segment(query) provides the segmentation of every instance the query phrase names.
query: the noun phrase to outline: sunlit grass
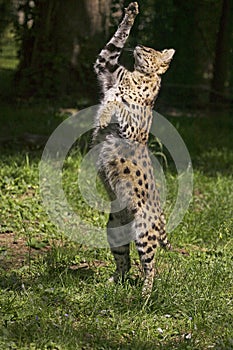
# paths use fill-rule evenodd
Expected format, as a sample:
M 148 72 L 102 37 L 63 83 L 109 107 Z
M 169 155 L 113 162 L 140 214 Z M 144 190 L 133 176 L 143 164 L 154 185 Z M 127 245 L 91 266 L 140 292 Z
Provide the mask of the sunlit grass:
M 16 253 L 20 238 L 24 240 L 25 250 L 23 256 L 19 246 L 17 256 L 8 245 L 1 251 L 0 305 L 1 325 L 0 329 L 1 339 L 0 348 L 5 349 L 101 349 L 207 349 L 211 347 L 218 349 L 230 349 L 232 342 L 232 257 L 233 241 L 231 235 L 233 227 L 232 213 L 233 201 L 232 175 L 219 174 L 215 177 L 206 175 L 201 171 L 195 171 L 195 184 L 193 201 L 184 220 L 172 234 L 170 238 L 174 246 L 186 248 L 190 255 L 183 256 L 176 253 L 158 252 L 155 260 L 158 271 L 150 301 L 145 306 L 140 294 L 142 277 L 138 264 L 138 257 L 133 249 L 133 264 L 130 279 L 123 285 L 111 285 L 106 282 L 115 267 L 109 250 L 102 249 L 90 249 L 75 242 L 69 241 L 69 237 L 62 235 L 50 221 L 41 203 L 38 182 L 38 154 L 25 156 L 24 152 L 1 157 L 0 171 L 1 193 L 1 234 L 14 234 Z M 79 165 L 80 160 L 77 156 L 69 159 L 65 171 L 66 188 L 70 187 L 76 202 L 76 209 L 85 211 L 75 183 L 74 174 Z M 87 218 L 92 213 L 87 210 Z

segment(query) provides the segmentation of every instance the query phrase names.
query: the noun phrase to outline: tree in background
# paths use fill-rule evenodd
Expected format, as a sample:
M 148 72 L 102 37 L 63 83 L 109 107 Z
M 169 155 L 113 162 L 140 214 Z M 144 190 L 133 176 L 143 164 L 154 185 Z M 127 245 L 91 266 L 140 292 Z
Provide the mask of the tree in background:
M 0 0 L 0 12 L 1 16 L 0 27 L 0 39 L 4 31 L 9 23 L 12 21 L 11 11 L 12 5 L 11 7 L 11 2 L 8 0 Z
M 230 73 L 232 70 L 230 66 L 230 58 L 233 59 L 232 54 L 233 28 L 233 6 L 231 0 L 222 0 L 222 8 L 217 35 L 214 61 L 213 68 L 213 77 L 211 87 L 210 101 L 215 103 L 217 101 L 222 102 L 226 102 L 227 100 L 233 102 L 233 96 L 229 97 Z
M 98 88 L 93 70 L 93 66 L 96 56 L 115 28 L 122 14 L 122 8 L 128 5 L 130 0 L 10 0 L 0 0 L 0 3 L 13 3 L 18 10 L 19 18 L 16 22 L 16 31 L 20 49 L 19 54 L 20 61 L 16 78 L 19 94 L 24 97 L 34 96 L 44 98 L 61 98 L 68 97 L 74 103 L 89 104 L 97 101 Z M 176 49 L 176 54 L 168 74 L 164 78 L 159 103 L 174 105 L 181 107 L 204 107 L 210 100 L 216 102 L 216 92 L 218 97 L 230 92 L 230 88 L 233 84 L 233 75 L 230 65 L 230 54 L 233 60 L 233 40 L 232 19 L 233 9 L 228 10 L 232 0 L 155 0 L 138 0 L 140 8 L 140 15 L 136 20 L 128 44 L 133 48 L 137 42 L 159 49 L 172 47 Z M 125 53 L 121 59 L 128 67 L 132 67 L 133 58 Z
M 9 1 L 5 0 L 0 0 L 0 10 L 1 16 L 0 29 L 0 33 L 2 33 L 5 28 L 5 27 L 8 23 L 9 19 Z
M 20 56 L 20 63 L 17 75 L 18 85 L 22 95 L 48 97 L 62 97 L 76 94 L 77 98 L 84 98 L 97 96 L 95 76 L 93 70 L 93 63 L 100 48 L 107 37 L 111 26 L 111 12 L 118 15 L 122 4 L 114 7 L 114 1 L 110 0 L 71 0 L 67 1 L 59 0 L 37 0 L 31 1 L 27 0 L 22 2 L 18 9 L 21 16 L 21 22 L 17 22 L 17 32 L 21 41 Z

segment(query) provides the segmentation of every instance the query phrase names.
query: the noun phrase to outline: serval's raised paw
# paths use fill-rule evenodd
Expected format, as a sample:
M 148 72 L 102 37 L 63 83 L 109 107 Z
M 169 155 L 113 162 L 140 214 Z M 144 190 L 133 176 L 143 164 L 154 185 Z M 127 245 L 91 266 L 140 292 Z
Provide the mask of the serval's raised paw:
M 129 22 L 133 22 L 138 13 L 139 13 L 138 4 L 137 2 L 131 2 L 127 8 L 125 10 L 125 15 L 129 16 L 128 17 L 128 20 Z

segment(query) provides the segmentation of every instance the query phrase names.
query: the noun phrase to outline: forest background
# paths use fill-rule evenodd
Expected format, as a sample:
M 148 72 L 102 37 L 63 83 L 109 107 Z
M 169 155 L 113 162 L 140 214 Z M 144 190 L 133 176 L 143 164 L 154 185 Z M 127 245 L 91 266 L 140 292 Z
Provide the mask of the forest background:
M 0 32 L 1 37 L 0 48 L 9 37 L 5 33 L 10 30 L 17 49 L 16 55 L 18 60 L 17 70 L 12 81 L 11 95 L 24 99 L 38 98 L 43 99 L 65 101 L 70 105 L 89 105 L 98 101 L 98 87 L 93 69 L 93 64 L 98 53 L 105 43 L 113 33 L 122 15 L 122 9 L 130 2 L 121 0 L 71 0 L 67 1 L 55 0 L 0 0 L 1 17 Z M 161 104 L 168 106 L 199 108 L 220 105 L 231 105 L 233 98 L 233 72 L 232 68 L 233 56 L 233 3 L 229 0 L 190 0 L 186 1 L 178 0 L 139 0 L 140 12 L 127 45 L 132 48 L 137 42 L 158 49 L 175 47 L 176 53 L 172 66 L 164 80 L 161 96 Z M 122 57 L 122 61 L 130 70 L 133 66 L 133 57 L 125 51 Z

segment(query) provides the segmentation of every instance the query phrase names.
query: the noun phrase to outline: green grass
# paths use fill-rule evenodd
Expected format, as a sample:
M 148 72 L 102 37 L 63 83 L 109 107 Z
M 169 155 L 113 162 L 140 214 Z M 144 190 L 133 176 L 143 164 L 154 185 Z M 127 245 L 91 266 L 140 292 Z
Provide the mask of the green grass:
M 133 268 L 128 281 L 123 285 L 111 285 L 106 282 L 114 269 L 114 263 L 109 250 L 91 249 L 71 241 L 56 229 L 47 216 L 41 203 L 38 180 L 38 164 L 42 150 L 30 150 L 21 145 L 3 147 L 0 158 L 1 208 L 1 230 L 0 237 L 13 235 L 16 244 L 10 246 L 6 245 L 1 250 L 0 285 L 1 289 L 0 298 L 0 349 L 178 349 L 231 349 L 233 340 L 232 294 L 233 290 L 232 261 L 233 197 L 231 136 L 227 128 L 221 130 L 225 137 L 221 137 L 221 131 L 217 142 L 214 136 L 216 128 L 215 122 L 208 118 L 208 133 L 202 136 L 206 141 L 206 145 L 194 144 L 189 135 L 192 126 L 183 124 L 181 132 L 193 149 L 193 155 L 195 175 L 193 200 L 184 220 L 172 234 L 170 238 L 174 246 L 184 248 L 189 252 L 189 256 L 158 251 L 155 261 L 158 270 L 151 299 L 145 304 L 140 295 L 142 278 L 136 252 L 132 251 Z M 95 220 L 95 224 L 104 225 L 103 217 L 90 209 L 85 210 L 85 206 L 76 186 L 76 174 L 81 158 L 76 150 L 67 159 L 64 169 L 64 185 L 73 206 L 89 220 Z M 202 129 L 207 120 L 193 119 L 197 134 L 201 138 Z M 169 197 L 172 201 L 174 175 L 168 171 L 167 177 L 170 190 Z M 47 114 L 41 114 L 42 125 L 46 122 Z M 22 110 L 16 110 L 13 118 L 21 115 Z M 37 109 L 31 109 L 31 115 L 37 114 Z M 175 125 L 178 119 L 173 119 Z
M 132 248 L 132 267 L 130 275 L 125 284 L 113 285 L 106 282 L 114 269 L 113 259 L 108 249 L 90 249 L 71 240 L 56 228 L 47 216 L 40 197 L 38 166 L 43 148 L 29 146 L 20 139 L 25 132 L 49 135 L 62 120 L 53 108 L 43 105 L 13 103 L 10 107 L 5 100 L 1 107 L 1 116 L 0 145 L 0 340 L 0 350 L 115 349 L 208 350 L 229 350 L 233 348 L 233 309 L 232 305 L 233 285 L 232 235 L 233 229 L 233 120 L 230 113 L 217 113 L 211 116 L 188 118 L 171 118 L 171 122 L 176 126 L 190 151 L 194 169 L 194 194 L 192 203 L 182 222 L 169 236 L 174 247 L 185 248 L 190 255 L 183 255 L 173 252 L 158 251 L 155 258 L 157 275 L 151 297 L 147 304 L 141 297 L 142 277 L 137 253 Z M 107 218 L 86 205 L 77 189 L 77 174 L 82 157 L 77 148 L 72 151 L 64 164 L 63 185 L 70 204 L 89 222 L 103 227 Z M 167 171 L 168 207 L 173 202 L 176 189 L 174 184 L 176 177 L 173 171 Z

